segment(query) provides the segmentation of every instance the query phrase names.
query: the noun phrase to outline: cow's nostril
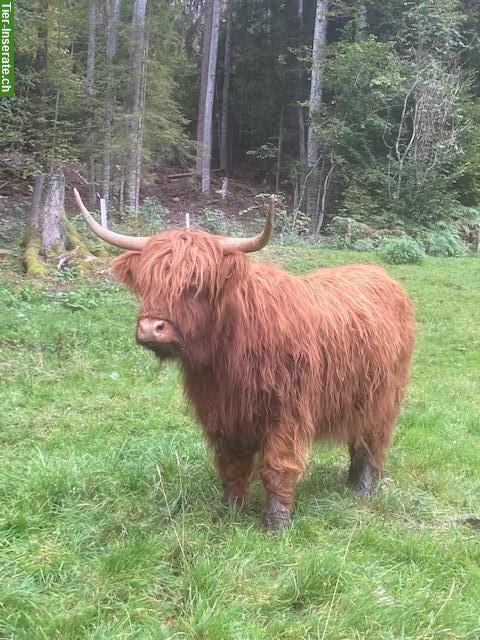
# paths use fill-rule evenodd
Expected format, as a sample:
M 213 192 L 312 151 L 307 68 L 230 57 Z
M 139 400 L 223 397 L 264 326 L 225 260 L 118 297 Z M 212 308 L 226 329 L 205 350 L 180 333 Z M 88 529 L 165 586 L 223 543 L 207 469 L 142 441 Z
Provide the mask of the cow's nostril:
M 137 339 L 143 343 L 154 342 L 157 340 L 163 340 L 167 324 L 166 321 L 149 318 L 143 318 L 139 320 L 137 330 Z

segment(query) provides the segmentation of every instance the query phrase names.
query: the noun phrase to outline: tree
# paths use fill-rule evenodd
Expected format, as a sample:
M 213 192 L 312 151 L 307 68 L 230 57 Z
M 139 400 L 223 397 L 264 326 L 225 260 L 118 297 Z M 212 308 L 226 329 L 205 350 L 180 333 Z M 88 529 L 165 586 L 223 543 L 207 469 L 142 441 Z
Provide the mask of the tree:
M 134 0 L 131 34 L 132 45 L 130 75 L 130 80 L 128 90 L 126 123 L 126 139 L 127 143 L 126 158 L 125 199 L 126 210 L 136 211 L 138 207 L 138 197 L 140 186 L 140 162 L 142 150 L 141 122 L 142 114 L 142 88 L 144 84 L 145 26 L 145 19 L 147 0 Z
M 36 175 L 30 211 L 30 222 L 23 235 L 24 259 L 27 275 L 33 278 L 45 276 L 45 269 L 41 256 L 47 256 L 53 253 L 59 253 L 64 247 L 65 233 L 62 221 L 64 214 L 64 203 L 65 183 L 63 171 L 58 170 L 48 174 L 43 173 Z
M 305 119 L 304 118 L 303 95 L 303 75 L 301 66 L 298 64 L 297 77 L 297 97 L 298 103 L 297 107 L 298 129 L 299 160 L 302 164 L 306 162 Z M 304 9 L 303 4 L 303 0 L 297 0 L 297 28 L 298 32 L 297 37 L 297 56 L 299 56 L 303 42 L 304 21 L 303 14 Z
M 224 69 L 222 95 L 221 121 L 220 136 L 220 168 L 228 173 L 228 131 L 229 109 L 229 100 L 231 57 L 231 43 L 232 21 L 232 4 L 233 0 L 227 0 L 226 9 L 226 25 L 225 38 L 224 61 Z
M 41 249 L 46 253 L 52 251 L 55 247 L 63 242 L 63 232 L 61 226 L 61 220 L 64 213 L 65 180 L 63 172 L 58 170 L 48 174 L 41 174 L 37 179 L 39 195 L 35 194 L 35 204 L 38 203 L 37 208 L 32 211 L 32 223 L 39 232 L 41 239 Z
M 220 8 L 220 0 L 208 0 L 205 21 L 202 60 L 202 72 L 199 111 L 199 121 L 197 147 L 197 171 L 201 176 L 201 193 L 208 193 L 210 189 L 210 172 L 211 168 L 213 111 L 216 71 L 219 28 Z
M 316 186 L 318 178 L 318 166 L 320 158 L 320 148 L 318 138 L 318 128 L 322 103 L 322 73 L 326 56 L 326 45 L 327 23 L 328 0 L 317 0 L 313 41 L 312 54 L 311 82 L 309 108 L 309 123 L 307 145 L 307 168 L 308 172 L 307 185 L 307 213 L 310 219 L 310 233 L 316 233 L 319 225 L 318 215 L 320 190 Z
M 87 118 L 87 142 L 88 146 L 87 153 L 89 196 L 89 205 L 93 210 L 96 206 L 96 178 L 95 165 L 94 142 L 95 137 L 94 128 L 95 69 L 96 51 L 96 37 L 97 11 L 96 0 L 90 0 L 88 16 L 88 37 L 87 60 L 85 85 Z
M 114 114 L 114 96 L 113 87 L 114 75 L 113 64 L 117 47 L 117 23 L 120 12 L 121 0 L 105 0 L 104 6 L 106 25 L 106 84 L 104 96 L 104 121 L 103 154 L 102 189 L 102 196 L 106 202 L 107 210 L 109 205 L 111 178 L 112 146 L 113 112 Z

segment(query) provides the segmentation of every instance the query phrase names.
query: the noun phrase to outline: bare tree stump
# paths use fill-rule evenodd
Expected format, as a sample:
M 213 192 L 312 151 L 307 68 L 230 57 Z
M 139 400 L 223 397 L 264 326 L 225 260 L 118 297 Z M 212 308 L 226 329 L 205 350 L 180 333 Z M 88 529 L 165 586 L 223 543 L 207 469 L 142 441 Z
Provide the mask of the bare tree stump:
M 72 224 L 66 219 L 64 211 L 65 181 L 63 171 L 57 171 L 50 174 L 41 174 L 36 177 L 32 199 L 29 223 L 22 236 L 21 244 L 24 248 L 23 259 L 28 277 L 36 279 L 44 277 L 47 273 L 44 258 L 55 259 L 52 263 L 58 265 L 72 264 L 82 271 L 84 266 L 90 269 L 93 258 L 92 253 L 84 243 L 80 235 Z
M 42 253 L 47 254 L 59 247 L 64 245 L 64 233 L 62 227 L 62 219 L 64 212 L 65 181 L 63 172 L 58 171 L 54 173 L 45 175 L 42 184 L 39 209 L 38 229 L 40 233 Z

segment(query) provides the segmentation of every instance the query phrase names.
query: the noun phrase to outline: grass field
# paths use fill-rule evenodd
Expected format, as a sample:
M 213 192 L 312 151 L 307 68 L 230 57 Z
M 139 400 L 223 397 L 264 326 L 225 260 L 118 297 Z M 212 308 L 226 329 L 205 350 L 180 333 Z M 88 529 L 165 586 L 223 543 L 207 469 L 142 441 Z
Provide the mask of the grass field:
M 260 529 L 262 487 L 254 485 L 246 514 L 238 516 L 222 509 L 218 500 L 219 484 L 200 432 L 182 398 L 178 375 L 174 366 L 160 368 L 154 358 L 136 346 L 133 339 L 136 310 L 134 298 L 104 278 L 88 281 L 53 280 L 42 290 L 32 289 L 13 274 L 3 273 L 0 286 L 0 640 L 62 639 L 154 640 L 190 638 L 212 640 L 294 639 L 480 639 L 480 532 L 463 520 L 480 516 L 480 260 L 473 258 L 428 260 L 424 265 L 388 268 L 405 285 L 415 303 L 418 325 L 418 339 L 411 386 L 378 492 L 368 503 L 357 500 L 345 487 L 347 452 L 335 446 L 314 447 L 307 473 L 298 486 L 294 526 L 274 539 Z M 304 248 L 272 249 L 271 254 L 297 273 L 322 265 L 358 260 L 358 254 Z

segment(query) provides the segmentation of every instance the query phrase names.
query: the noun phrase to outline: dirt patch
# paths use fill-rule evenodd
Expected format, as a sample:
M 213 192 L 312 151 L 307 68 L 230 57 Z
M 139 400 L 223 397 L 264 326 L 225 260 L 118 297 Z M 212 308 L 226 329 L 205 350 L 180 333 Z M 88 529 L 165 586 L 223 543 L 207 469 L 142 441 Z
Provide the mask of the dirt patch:
M 182 223 L 187 212 L 194 217 L 199 217 L 204 209 L 222 210 L 228 217 L 236 217 L 240 211 L 253 205 L 255 196 L 260 192 L 259 186 L 244 180 L 230 177 L 228 181 L 228 196 L 223 200 L 221 194 L 223 175 L 216 173 L 212 174 L 211 187 L 211 192 L 208 196 L 202 194 L 196 184 L 196 180 L 193 174 L 173 179 L 170 177 L 184 173 L 179 167 L 163 165 L 158 167 L 151 182 L 142 189 L 142 200 L 146 197 L 154 197 L 171 212 L 171 223 Z

